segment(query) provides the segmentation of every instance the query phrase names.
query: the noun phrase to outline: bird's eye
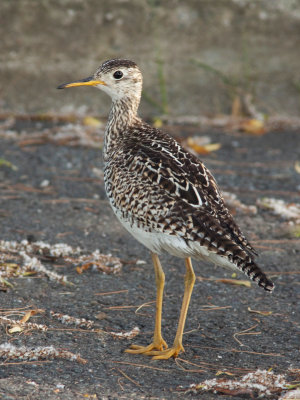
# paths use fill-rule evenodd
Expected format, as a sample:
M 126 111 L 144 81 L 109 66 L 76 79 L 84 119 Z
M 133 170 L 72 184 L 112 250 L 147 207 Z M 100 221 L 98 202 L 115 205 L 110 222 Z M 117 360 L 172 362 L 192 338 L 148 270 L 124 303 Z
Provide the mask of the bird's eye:
M 121 79 L 123 76 L 123 72 L 119 70 L 115 72 L 114 71 L 113 77 L 116 79 Z

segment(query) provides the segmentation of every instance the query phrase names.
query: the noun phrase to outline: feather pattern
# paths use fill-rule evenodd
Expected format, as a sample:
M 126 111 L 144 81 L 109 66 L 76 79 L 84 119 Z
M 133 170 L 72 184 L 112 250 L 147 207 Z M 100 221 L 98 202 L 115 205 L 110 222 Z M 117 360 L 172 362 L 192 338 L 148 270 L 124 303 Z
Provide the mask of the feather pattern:
M 129 60 L 115 60 L 104 61 L 92 78 L 93 82 L 99 83 L 98 87 L 110 95 L 112 99 L 112 103 L 105 134 L 104 154 L 105 168 L 104 172 L 105 188 L 113 210 L 121 222 L 130 233 L 153 252 L 159 253 L 166 251 L 177 256 L 208 260 L 218 265 L 235 268 L 244 272 L 266 290 L 272 291 L 274 285 L 259 268 L 255 261 L 256 252 L 239 228 L 227 208 L 214 178 L 201 161 L 182 147 L 177 141 L 165 133 L 148 125 L 136 116 L 140 101 L 142 88 L 142 75 L 136 64 Z
M 246 273 L 249 277 L 267 290 L 271 290 L 273 286 L 255 263 L 253 254 L 255 251 L 243 234 L 226 207 L 216 182 L 212 175 L 198 158 L 191 154 L 172 138 L 163 132 L 148 125 L 139 119 L 135 117 L 130 125 L 124 129 L 121 136 L 116 138 L 108 157 L 106 155 L 105 176 L 106 190 L 112 206 L 116 214 L 125 227 L 140 241 L 151 250 L 158 252 L 167 251 L 178 256 L 209 260 L 219 265 L 236 268 Z M 160 237 L 159 245 L 153 246 L 153 235 Z M 146 231 L 148 235 L 141 233 Z

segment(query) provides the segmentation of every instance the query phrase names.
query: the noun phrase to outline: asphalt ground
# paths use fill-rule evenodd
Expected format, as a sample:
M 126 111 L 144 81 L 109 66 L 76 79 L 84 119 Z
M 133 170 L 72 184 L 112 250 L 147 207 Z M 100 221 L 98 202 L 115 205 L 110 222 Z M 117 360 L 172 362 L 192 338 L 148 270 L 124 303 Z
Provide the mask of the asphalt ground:
M 243 230 L 259 252 L 258 263 L 273 280 L 277 288 L 271 296 L 253 283 L 250 287 L 225 283 L 224 278 L 231 279 L 231 272 L 209 264 L 193 262 L 197 278 L 188 314 L 184 337 L 185 352 L 176 360 L 152 361 L 149 357 L 123 353 L 132 343 L 149 344 L 153 332 L 155 307 L 155 283 L 150 254 L 123 229 L 114 216 L 105 195 L 102 172 L 103 166 L 101 150 L 85 146 L 56 143 L 46 140 L 39 142 L 21 142 L 15 137 L 2 136 L 0 140 L 0 158 L 12 164 L 2 163 L 0 167 L 0 204 L 1 240 L 22 242 L 25 238 L 33 243 L 41 241 L 51 244 L 65 243 L 74 247 L 79 246 L 87 256 L 98 249 L 101 253 L 119 257 L 123 265 L 118 274 L 104 273 L 94 268 L 78 269 L 78 264 L 65 261 L 63 257 L 47 257 L 35 254 L 47 269 L 65 276 L 74 285 L 67 285 L 48 279 L 43 273 L 7 278 L 12 287 L 1 282 L 1 315 L 20 320 L 28 310 L 39 310 L 27 321 L 46 325 L 49 329 L 45 331 L 23 329 L 14 333 L 6 323 L 1 325 L 1 344 L 8 342 L 16 346 L 53 346 L 80 355 L 87 363 L 56 358 L 32 361 L 26 360 L 3 359 L 0 368 L 0 396 L 4 399 L 54 399 L 109 398 L 166 399 L 194 397 L 204 399 L 217 399 L 221 394 L 189 391 L 189 385 L 213 378 L 240 379 L 247 372 L 272 369 L 276 374 L 284 374 L 290 382 L 297 379 L 296 373 L 299 368 L 299 240 L 291 222 L 267 209 L 257 207 L 257 213 L 247 212 L 247 206 L 256 205 L 257 199 L 274 198 L 290 203 L 299 201 L 300 184 L 296 164 L 299 159 L 299 131 L 278 131 L 255 137 L 237 132 L 206 131 L 213 143 L 221 143 L 220 150 L 200 157 L 213 173 L 222 190 L 235 194 L 245 207 L 244 211 L 237 207 L 232 207 L 232 211 Z M 175 334 L 183 291 L 184 262 L 166 254 L 160 258 L 166 274 L 162 327 L 164 339 L 171 345 Z M 9 129 L 24 134 L 55 128 L 56 133 L 63 125 L 30 121 L 15 122 Z M 94 321 L 93 329 L 65 324 L 49 315 L 51 310 L 55 312 Z M 198 127 L 168 127 L 169 132 L 180 139 L 199 134 Z M 129 333 L 136 326 L 140 331 L 133 339 L 120 338 L 112 333 Z M 225 399 L 248 398 L 258 395 L 254 393 L 227 394 Z M 7 262 L 21 264 L 18 254 L 12 254 Z M 237 279 L 246 280 L 240 273 Z M 269 397 L 277 399 L 277 393 Z

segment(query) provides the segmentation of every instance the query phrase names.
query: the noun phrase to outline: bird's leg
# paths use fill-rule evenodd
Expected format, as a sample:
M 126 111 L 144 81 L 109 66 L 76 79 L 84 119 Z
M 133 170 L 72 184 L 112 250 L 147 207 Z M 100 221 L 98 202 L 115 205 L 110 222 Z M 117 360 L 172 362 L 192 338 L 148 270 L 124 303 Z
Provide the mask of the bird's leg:
M 156 304 L 155 331 L 154 332 L 153 341 L 150 345 L 146 346 L 133 345 L 128 349 L 124 351 L 135 354 L 146 354 L 150 351 L 154 350 L 158 350 L 160 351 L 167 348 L 167 343 L 163 339 L 161 335 L 161 323 L 162 307 L 163 295 L 165 279 L 165 275 L 162 268 L 157 254 L 152 253 L 152 258 L 154 266 L 157 291 Z
M 195 281 L 195 276 L 190 258 L 185 258 L 186 268 L 186 274 L 184 279 L 185 287 L 184 295 L 178 324 L 177 332 L 175 337 L 174 342 L 172 347 L 165 350 L 159 351 L 151 351 L 146 354 L 154 356 L 153 359 L 168 359 L 172 357 L 176 358 L 180 352 L 184 350 L 182 343 L 182 338 L 188 309 L 192 292 Z

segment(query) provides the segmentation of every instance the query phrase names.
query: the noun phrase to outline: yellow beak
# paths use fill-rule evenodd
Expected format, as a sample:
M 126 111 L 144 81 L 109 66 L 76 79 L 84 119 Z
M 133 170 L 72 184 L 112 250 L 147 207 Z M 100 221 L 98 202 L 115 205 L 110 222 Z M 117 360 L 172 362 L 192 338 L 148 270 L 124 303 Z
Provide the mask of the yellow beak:
M 69 83 L 66 83 L 61 85 L 56 88 L 58 89 L 62 89 L 71 87 L 86 86 L 93 86 L 102 85 L 106 85 L 105 82 L 104 82 L 100 80 L 94 80 L 93 77 L 90 77 L 80 80 Z

